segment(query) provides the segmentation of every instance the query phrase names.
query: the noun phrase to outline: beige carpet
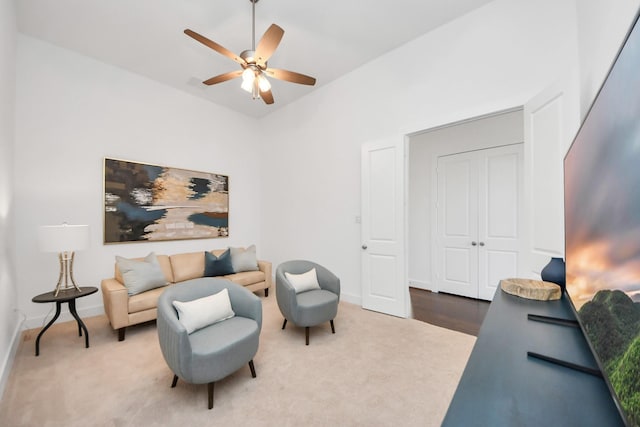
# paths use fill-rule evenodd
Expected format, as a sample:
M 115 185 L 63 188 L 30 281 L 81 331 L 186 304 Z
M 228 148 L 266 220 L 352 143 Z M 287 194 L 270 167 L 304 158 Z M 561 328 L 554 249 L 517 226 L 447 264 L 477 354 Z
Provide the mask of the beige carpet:
M 77 324 L 70 322 L 56 324 L 42 336 L 39 357 L 34 356 L 35 337 L 40 330 L 29 330 L 24 333 L 0 408 L 0 426 L 348 426 L 433 426 L 440 425 L 475 341 L 474 337 L 409 319 L 400 319 L 367 311 L 349 303 L 341 303 L 335 322 L 336 334 L 332 336 L 329 324 L 311 329 L 310 347 L 304 346 L 304 329 L 288 324 L 286 330 L 281 330 L 282 320 L 274 296 L 264 299 L 263 325 L 258 353 L 254 358 L 258 378 L 252 379 L 248 366 L 216 384 L 214 408 L 208 411 L 206 385 L 191 385 L 179 380 L 176 388 L 170 389 L 172 374 L 165 363 L 158 346 L 155 322 L 128 329 L 125 342 L 119 342 L 104 316 L 85 319 L 90 335 L 90 349 L 84 349 L 84 338 L 77 337 Z

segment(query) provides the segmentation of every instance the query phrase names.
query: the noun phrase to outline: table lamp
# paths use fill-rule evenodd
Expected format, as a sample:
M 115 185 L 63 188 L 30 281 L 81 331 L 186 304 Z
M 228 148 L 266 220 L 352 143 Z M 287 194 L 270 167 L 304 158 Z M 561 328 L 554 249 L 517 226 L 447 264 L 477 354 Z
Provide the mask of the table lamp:
M 57 296 L 60 291 L 66 291 L 74 289 L 81 291 L 75 282 L 73 275 L 73 269 L 74 251 L 85 249 L 89 246 L 89 225 L 70 225 L 66 224 L 51 226 L 40 226 L 39 231 L 39 246 L 42 251 L 49 252 L 57 252 L 59 257 L 60 271 L 58 281 L 53 296 Z

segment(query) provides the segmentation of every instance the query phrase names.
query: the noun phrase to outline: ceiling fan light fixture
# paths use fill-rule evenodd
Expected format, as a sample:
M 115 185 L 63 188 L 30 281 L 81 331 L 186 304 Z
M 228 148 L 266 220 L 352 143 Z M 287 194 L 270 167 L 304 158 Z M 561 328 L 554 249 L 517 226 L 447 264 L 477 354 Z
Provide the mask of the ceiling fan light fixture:
M 241 85 L 241 89 L 242 89 L 247 92 L 252 93 L 253 89 L 253 82 L 243 81 L 243 83 Z
M 265 92 L 270 90 L 271 89 L 271 85 L 267 78 L 262 74 L 260 74 L 257 78 L 260 91 Z
M 255 77 L 255 73 L 253 69 L 249 67 L 247 67 L 242 73 L 242 77 L 243 81 L 248 81 L 252 82 Z
M 242 76 L 242 81 L 241 88 L 246 91 L 250 93 L 253 91 L 254 83 L 255 77 L 256 79 L 255 73 L 252 69 L 248 67 L 243 71 Z

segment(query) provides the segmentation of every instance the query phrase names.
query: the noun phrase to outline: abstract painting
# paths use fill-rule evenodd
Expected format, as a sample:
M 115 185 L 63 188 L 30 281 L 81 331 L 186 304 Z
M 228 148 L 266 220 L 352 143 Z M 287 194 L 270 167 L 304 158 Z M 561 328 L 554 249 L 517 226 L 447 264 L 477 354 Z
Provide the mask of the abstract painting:
M 104 158 L 104 244 L 111 243 L 192 239 L 225 237 L 229 236 L 229 177 L 225 175 L 160 166 L 115 159 Z

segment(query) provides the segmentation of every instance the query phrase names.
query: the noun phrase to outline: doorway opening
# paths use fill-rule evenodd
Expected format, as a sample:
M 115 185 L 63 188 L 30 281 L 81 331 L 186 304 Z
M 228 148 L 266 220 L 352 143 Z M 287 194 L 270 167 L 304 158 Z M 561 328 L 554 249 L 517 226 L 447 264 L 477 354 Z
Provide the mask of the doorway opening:
M 410 135 L 408 145 L 408 236 L 407 249 L 408 281 L 410 287 L 438 292 L 442 291 L 487 300 L 491 299 L 498 281 L 496 277 L 514 274 L 519 271 L 525 249 L 523 234 L 523 168 L 524 116 L 522 107 L 449 124 Z

